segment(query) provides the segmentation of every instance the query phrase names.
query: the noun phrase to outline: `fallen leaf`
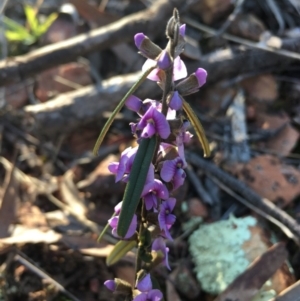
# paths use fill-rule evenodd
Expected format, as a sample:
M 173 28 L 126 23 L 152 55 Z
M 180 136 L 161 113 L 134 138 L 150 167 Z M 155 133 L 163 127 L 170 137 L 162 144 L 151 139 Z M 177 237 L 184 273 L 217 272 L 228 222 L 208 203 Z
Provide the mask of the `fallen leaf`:
M 269 149 L 283 156 L 289 155 L 291 151 L 295 146 L 299 138 L 299 131 L 292 127 L 290 119 L 287 114 L 283 113 L 276 115 L 270 115 L 259 111 L 256 115 L 255 122 L 258 127 L 264 130 L 274 130 L 281 129 L 277 133 L 265 141 L 259 143 L 259 146 L 264 149 L 265 148 Z
M 193 4 L 190 7 L 190 11 L 194 14 L 198 14 L 201 18 L 206 24 L 211 24 L 215 21 L 223 17 L 232 11 L 233 7 L 233 4 L 231 0 L 205 0 L 201 1 L 197 1 Z
M 0 213 L 0 238 L 6 237 L 10 235 L 9 230 L 10 225 L 15 222 L 17 217 L 16 214 L 17 209 L 17 205 L 19 201 L 19 184 L 14 175 L 14 167 L 11 167 L 11 169 L 6 169 L 5 179 L 3 185 L 3 191 L 0 197 L 1 204 Z
M 93 195 L 100 195 L 102 196 L 106 194 L 110 194 L 119 195 L 123 193 L 124 189 L 124 185 L 120 182 L 116 183 L 115 181 L 115 177 L 108 169 L 108 165 L 112 162 L 120 160 L 117 156 L 113 155 L 109 155 L 103 160 L 99 164 L 94 170 L 93 172 L 88 175 L 85 179 L 77 183 L 77 186 L 80 190 L 91 193 Z
M 49 229 L 49 230 L 42 231 L 41 229 L 35 229 L 29 228 L 19 225 L 17 225 L 14 229 L 11 235 L 11 237 L 3 238 L 0 239 L 0 243 L 7 244 L 16 244 L 37 243 L 45 243 L 47 244 L 56 242 L 60 240 L 62 236 L 61 234 L 57 233 L 54 231 Z
M 39 74 L 36 85 L 35 94 L 38 99 L 42 102 L 44 102 L 58 95 L 58 94 L 78 89 L 84 86 L 92 84 L 92 80 L 90 75 L 90 71 L 88 66 L 81 63 L 75 62 L 65 64 L 45 71 Z
M 262 33 L 266 31 L 266 28 L 261 20 L 258 19 L 255 15 L 251 14 L 241 13 L 242 14 L 238 14 L 231 24 L 229 25 L 228 32 L 232 33 L 234 35 L 248 39 L 254 41 L 259 41 L 262 34 Z
M 173 301 L 177 299 L 180 300 L 177 290 L 179 292 L 189 299 L 194 300 L 199 295 L 201 291 L 200 286 L 197 282 L 192 274 L 190 269 L 186 265 L 184 262 L 182 262 L 173 270 L 169 276 L 170 281 L 166 280 L 167 288 L 167 299 Z
M 270 74 L 262 74 L 264 75 L 259 75 L 254 77 L 248 78 L 242 81 L 241 84 L 247 95 L 249 97 L 255 100 L 265 101 L 267 102 L 271 102 L 277 99 L 278 97 L 278 87 L 277 82 L 274 76 Z
M 270 249 L 263 254 L 259 257 L 248 267 L 246 271 L 236 278 L 223 293 L 216 298 L 215 301 L 227 301 L 231 300 L 240 301 L 251 301 L 259 291 L 265 283 L 283 264 L 287 257 L 287 252 L 283 243 L 279 243 L 269 248 Z
M 39 228 L 48 227 L 47 219 L 46 218 L 45 214 L 41 211 L 39 207 L 33 205 L 29 202 L 24 202 L 23 204 L 22 202 L 18 210 L 18 219 L 19 223 L 26 227 L 31 228 Z
M 261 196 L 268 199 L 273 202 L 281 208 L 287 205 L 300 194 L 300 171 L 292 166 L 281 163 L 277 157 L 269 155 L 261 155 L 252 159 L 248 162 L 244 164 L 238 164 L 231 167 L 231 172 L 234 172 L 240 180 L 244 182 Z
M 72 169 L 69 169 L 63 176 L 60 183 L 59 188 L 62 198 L 66 204 L 72 208 L 73 212 L 74 212 L 79 216 L 85 216 L 87 209 L 84 199 L 81 196 L 73 180 L 74 176 Z

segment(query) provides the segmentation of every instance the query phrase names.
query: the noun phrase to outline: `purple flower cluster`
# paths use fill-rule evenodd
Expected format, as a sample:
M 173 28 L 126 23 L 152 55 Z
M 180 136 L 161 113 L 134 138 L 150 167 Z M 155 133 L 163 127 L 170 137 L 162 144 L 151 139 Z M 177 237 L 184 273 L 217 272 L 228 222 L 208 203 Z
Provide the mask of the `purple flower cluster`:
M 150 65 L 156 68 L 148 75 L 148 79 L 158 82 L 159 86 L 164 90 L 165 74 L 169 69 L 173 70 L 172 87 L 167 93 L 165 101 L 167 105 L 167 112 L 163 112 L 163 103 L 157 100 L 147 99 L 143 101 L 132 94 L 126 101 L 126 107 L 137 113 L 139 117 L 138 122 L 130 124 L 133 135 L 137 138 L 138 143 L 143 139 L 148 139 L 154 136 L 159 137 L 160 144 L 149 168 L 145 184 L 141 194 L 141 197 L 146 214 L 142 218 L 137 212 L 133 217 L 130 226 L 124 239 L 139 239 L 140 232 L 136 235 L 139 222 L 157 228 L 153 233 L 149 253 L 159 255 L 159 262 L 163 264 L 169 269 L 168 254 L 169 250 L 166 246 L 166 239 L 172 240 L 170 229 L 175 224 L 176 216 L 172 213 L 176 204 L 176 200 L 172 195 L 174 191 L 183 185 L 186 175 L 184 169 L 187 165 L 184 154 L 184 144 L 190 141 L 191 135 L 187 130 L 190 124 L 182 118 L 183 96 L 196 92 L 206 81 L 206 71 L 200 67 L 197 71 L 188 77 L 185 63 L 180 59 L 179 55 L 183 50 L 184 45 L 185 25 L 180 25 L 177 44 L 171 52 L 168 46 L 163 50 L 142 33 L 135 34 L 135 43 L 141 54 L 147 58 L 142 70 L 148 69 Z M 133 148 L 129 147 L 122 152 L 119 162 L 111 162 L 108 168 L 116 177 L 116 182 L 120 181 L 127 182 L 137 151 L 138 147 Z M 162 294 L 158 289 L 153 289 L 149 272 L 146 268 L 147 275 L 137 281 L 134 290 L 133 301 L 158 301 L 162 299 Z M 115 215 L 109 220 L 109 224 L 112 229 L 112 234 L 117 237 L 117 228 L 122 202 L 115 207 Z M 116 280 L 109 280 L 104 283 L 109 290 L 117 291 Z M 186 78 L 175 85 L 174 81 Z

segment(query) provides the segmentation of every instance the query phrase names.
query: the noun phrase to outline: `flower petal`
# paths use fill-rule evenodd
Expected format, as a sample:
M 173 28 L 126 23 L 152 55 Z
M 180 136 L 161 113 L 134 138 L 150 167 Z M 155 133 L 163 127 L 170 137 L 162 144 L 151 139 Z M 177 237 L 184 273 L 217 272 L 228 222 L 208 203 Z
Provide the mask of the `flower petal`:
M 157 289 L 152 289 L 154 290 L 149 291 L 147 296 L 147 300 L 156 301 L 160 301 L 163 297 L 163 295 L 161 291 Z
M 167 121 L 165 116 L 160 112 L 156 110 L 153 113 L 153 119 L 155 123 L 155 127 L 157 132 L 161 137 L 163 139 L 164 139 L 168 138 L 171 133 L 170 127 L 168 121 Z
M 169 103 L 169 107 L 174 110 L 180 110 L 182 107 L 182 100 L 178 92 L 179 91 L 174 91 L 174 92 L 171 98 Z
M 162 168 L 160 174 L 161 177 L 163 181 L 168 182 L 170 182 L 173 178 L 177 169 L 176 162 L 177 161 L 171 160 L 167 160 L 163 162 Z
M 116 284 L 114 280 L 108 280 L 104 282 L 104 284 L 109 290 L 114 291 L 115 291 L 116 287 Z
M 133 236 L 136 230 L 137 226 L 137 217 L 135 213 L 134 215 L 128 230 L 124 238 L 127 239 Z
M 147 293 L 142 293 L 138 295 L 132 300 L 135 301 L 147 301 Z
M 174 59 L 174 66 L 173 77 L 174 81 L 184 78 L 187 76 L 187 71 L 186 67 L 184 63 L 180 58 L 179 56 Z
M 186 176 L 186 174 L 184 170 L 180 168 L 176 170 L 173 180 L 173 190 L 175 190 L 181 186 L 182 186 L 185 180 Z
M 133 95 L 130 95 L 126 101 L 125 104 L 127 108 L 135 112 L 138 112 L 141 108 L 143 104 L 142 100 L 137 97 Z
M 198 81 L 199 87 L 199 88 L 205 84 L 206 82 L 207 74 L 206 70 L 202 68 L 198 68 L 195 73 L 194 73 Z
M 147 124 L 142 131 L 141 136 L 141 137 L 146 138 L 151 138 L 156 132 L 155 125 L 150 122 L 148 123 Z
M 142 292 L 147 292 L 151 290 L 152 288 L 152 283 L 151 279 L 150 274 L 147 274 L 146 276 L 139 281 L 138 280 L 137 289 Z

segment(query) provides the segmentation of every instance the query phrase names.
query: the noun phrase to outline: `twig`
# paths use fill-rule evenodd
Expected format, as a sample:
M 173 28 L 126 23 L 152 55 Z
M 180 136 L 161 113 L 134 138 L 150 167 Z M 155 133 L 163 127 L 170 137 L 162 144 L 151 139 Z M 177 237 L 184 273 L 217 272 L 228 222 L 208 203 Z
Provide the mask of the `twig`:
M 211 197 L 205 189 L 195 173 L 189 166 L 185 171 L 186 171 L 188 177 L 193 186 L 201 200 L 205 203 L 211 205 L 215 204 L 214 203 L 213 199 Z
M 44 279 L 45 279 L 55 286 L 57 289 L 71 299 L 75 301 L 80 301 L 80 299 L 79 299 L 67 290 L 60 284 L 50 276 L 43 271 L 36 265 L 30 262 L 26 259 L 25 259 L 23 254 L 19 251 L 17 251 L 21 254 L 16 254 L 16 255 L 14 259 L 22 264 L 28 269 L 30 270 L 41 278 Z
M 282 44 L 282 48 L 276 48 L 274 47 L 269 46 L 264 43 L 256 43 L 230 34 L 224 33 L 220 36 L 225 39 L 242 45 L 270 52 L 275 53 L 282 56 L 286 56 L 286 57 L 295 59 L 300 60 L 300 54 L 294 51 L 287 50 L 283 49 L 281 49 L 284 48 Z M 195 28 L 205 32 L 209 34 L 209 35 L 216 36 L 218 35 L 218 31 L 213 29 L 212 28 L 195 21 L 190 18 L 186 17 L 184 17 L 184 21 L 189 25 Z M 281 43 L 282 43 L 282 39 L 278 38 Z M 298 43 L 298 47 L 300 46 Z
M 225 185 L 215 177 L 208 173 L 208 176 L 224 191 L 233 197 L 241 203 L 258 214 L 271 222 L 280 228 L 286 235 L 288 237 L 292 239 L 297 243 L 299 244 L 299 241 L 291 231 L 282 223 L 257 207 L 253 205 L 247 200 L 243 198 L 233 191 L 232 189 Z M 222 219 L 225 219 L 226 215 L 222 215 Z M 235 209 L 237 208 L 231 208 L 231 210 Z M 228 212 L 227 215 L 228 217 Z
M 157 29 L 166 23 L 166 19 L 172 12 L 174 5 L 180 6 L 182 1 L 176 0 L 172 1 L 164 0 L 158 0 L 150 8 L 130 15 L 108 25 L 77 36 L 64 41 L 43 47 L 33 51 L 27 54 L 0 61 L 0 86 L 6 85 L 13 82 L 19 82 L 46 69 L 65 63 L 73 61 L 78 57 L 91 52 L 103 50 L 119 43 L 131 41 L 133 36 L 138 32 L 146 32 L 154 35 L 158 33 Z
M 203 159 L 197 155 L 193 153 L 188 153 L 187 158 L 190 162 L 200 168 L 206 172 L 211 174 L 225 185 L 242 196 L 250 203 L 255 207 L 259 209 L 279 221 L 287 227 L 298 239 L 298 243 L 299 245 L 300 233 L 300 226 L 292 217 L 282 210 L 274 205 L 273 203 L 266 199 L 262 198 L 245 184 L 224 171 L 222 170 L 212 163 L 208 161 Z
M 273 299 L 269 300 L 270 301 L 300 301 L 300 280 L 297 281 L 297 282 L 293 284 L 289 287 L 282 291 L 278 296 Z
M 229 16 L 225 22 L 217 32 L 217 35 L 220 36 L 226 31 L 231 24 L 236 18 L 240 13 L 242 9 L 243 5 L 243 4 L 245 0 L 236 0 L 236 2 L 237 2 L 234 10 Z
M 102 87 L 94 86 L 88 86 L 75 91 L 62 94 L 54 99 L 44 103 L 33 105 L 29 105 L 24 108 L 24 117 L 31 117 L 35 122 L 33 131 L 40 135 L 44 135 L 48 137 L 54 137 L 61 134 L 70 132 L 79 127 L 99 120 L 102 116 L 103 112 L 113 109 L 119 102 L 136 81 L 140 73 L 121 76 L 117 76 L 102 82 Z M 150 95 L 155 84 L 147 80 L 139 89 L 138 95 Z

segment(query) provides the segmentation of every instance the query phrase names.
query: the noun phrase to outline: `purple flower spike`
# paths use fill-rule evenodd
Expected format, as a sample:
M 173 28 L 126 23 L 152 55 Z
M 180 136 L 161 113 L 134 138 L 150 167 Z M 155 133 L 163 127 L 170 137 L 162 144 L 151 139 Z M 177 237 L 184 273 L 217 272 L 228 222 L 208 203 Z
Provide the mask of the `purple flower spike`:
M 169 105 L 170 108 L 177 111 L 178 109 L 179 111 L 182 107 L 182 99 L 179 94 L 178 91 L 174 91 L 174 92 L 170 100 Z
M 134 213 L 134 215 L 128 230 L 124 238 L 127 239 L 133 236 L 136 230 L 137 224 L 137 217 Z M 119 216 L 115 216 L 108 220 L 108 224 L 112 227 L 112 233 L 115 237 L 119 238 L 118 234 L 117 233 L 117 228 L 118 224 Z
M 165 185 L 160 181 L 156 179 L 152 182 L 148 183 L 145 185 L 141 196 L 144 197 L 145 204 L 146 208 L 146 210 L 150 210 L 153 208 L 157 208 L 158 198 L 162 199 L 166 199 L 169 197 L 169 193 Z
M 194 73 L 198 81 L 199 87 L 199 88 L 205 84 L 206 82 L 207 74 L 206 70 L 202 68 L 198 68 L 195 73 Z
M 141 137 L 145 138 L 149 138 L 153 136 L 154 134 L 158 134 L 161 138 L 166 139 L 170 135 L 171 131 L 170 132 L 170 127 L 164 115 L 160 112 L 153 106 L 151 106 L 144 115 L 141 119 L 137 125 L 136 130 L 142 130 Z
M 172 270 L 171 269 L 168 262 L 168 256 L 169 248 L 167 248 L 164 239 L 161 237 L 159 237 L 155 239 L 152 244 L 152 250 L 158 252 L 158 251 L 162 252 L 163 256 L 163 262 L 166 267 L 170 270 Z
M 158 67 L 163 70 L 165 70 L 169 68 L 172 62 L 170 57 L 167 51 L 163 50 L 157 62 Z
M 186 24 L 182 24 L 179 28 L 179 33 L 183 38 L 185 36 L 186 26 Z
M 137 33 L 134 37 L 134 41 L 137 48 L 140 49 L 142 43 L 146 37 L 143 33 Z
M 176 199 L 174 198 L 169 198 L 169 199 L 163 202 L 162 203 L 160 207 L 158 218 L 160 229 L 164 231 L 165 235 L 169 240 L 173 240 L 170 234 L 169 230 L 176 220 L 176 216 L 170 213 L 172 212 L 174 208 L 176 203 Z
M 139 111 L 141 108 L 143 104 L 143 102 L 137 97 L 133 95 L 132 95 L 127 98 L 129 99 L 127 99 L 125 104 L 127 108 L 135 112 L 139 112 Z
M 147 274 L 146 276 L 139 281 L 137 285 L 137 289 L 142 292 L 147 292 L 151 290 L 152 288 L 152 283 L 151 279 L 150 274 Z
M 104 284 L 106 287 L 108 289 L 112 291 L 115 291 L 116 289 L 116 284 L 114 280 L 108 280 L 104 282 Z

